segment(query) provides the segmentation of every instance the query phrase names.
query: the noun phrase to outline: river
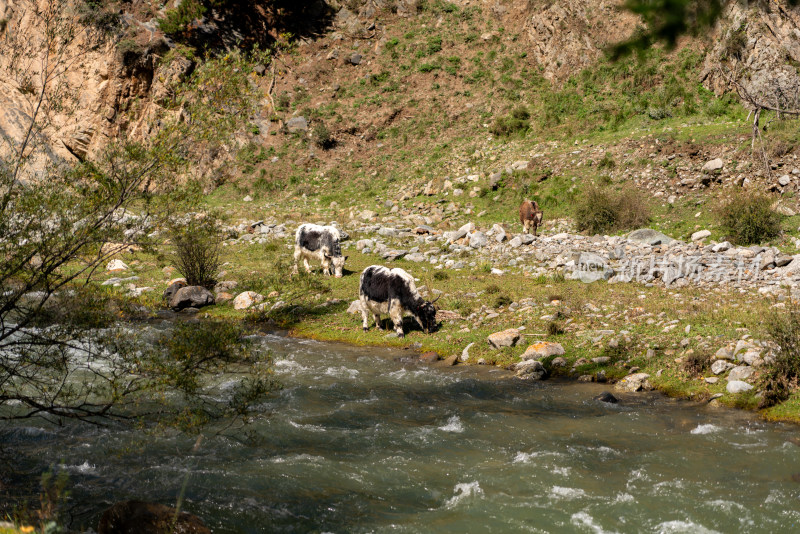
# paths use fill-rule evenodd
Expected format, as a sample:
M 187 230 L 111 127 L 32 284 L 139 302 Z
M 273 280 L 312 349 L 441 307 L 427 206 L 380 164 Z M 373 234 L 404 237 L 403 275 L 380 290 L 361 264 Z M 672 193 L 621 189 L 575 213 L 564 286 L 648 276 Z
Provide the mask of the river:
M 409 351 L 354 347 L 268 335 L 253 338 L 274 353 L 276 374 L 284 385 L 253 423 L 231 436 L 207 434 L 195 452 L 195 438 L 178 434 L 149 436 L 135 430 L 71 424 L 57 428 L 29 421 L 1 427 L 0 439 L 6 463 L 14 459 L 8 483 L 34 479 L 50 466 L 69 472 L 71 530 L 89 533 L 104 509 L 119 500 L 140 499 L 174 505 L 186 482 L 184 509 L 198 515 L 216 533 L 302 532 L 780 532 L 800 531 L 800 431 L 796 426 L 765 423 L 746 413 L 666 398 L 659 394 L 621 394 L 617 405 L 592 400 L 609 386 L 552 381 L 523 382 L 498 369 L 473 367 L 435 368 L 417 363 Z

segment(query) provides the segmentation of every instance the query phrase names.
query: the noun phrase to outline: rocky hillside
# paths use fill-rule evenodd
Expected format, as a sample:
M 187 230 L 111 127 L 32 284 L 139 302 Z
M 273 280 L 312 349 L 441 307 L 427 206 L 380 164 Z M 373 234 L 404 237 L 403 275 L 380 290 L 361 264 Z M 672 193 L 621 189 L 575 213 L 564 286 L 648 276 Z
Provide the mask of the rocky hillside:
M 710 36 L 682 40 L 675 51 L 654 50 L 637 59 L 605 60 L 603 50 L 640 32 L 641 21 L 615 1 L 589 0 L 508 2 L 497 0 L 334 0 L 303 3 L 302 9 L 274 2 L 259 7 L 243 2 L 224 2 L 177 34 L 165 34 L 159 22 L 180 2 L 122 1 L 103 4 L 81 0 L 64 3 L 30 0 L 0 0 L 0 30 L 7 53 L 0 55 L 0 127 L 6 151 L 25 137 L 30 119 L 42 104 L 39 163 L 91 159 L 111 140 L 122 137 L 141 139 L 151 134 L 162 106 L 202 58 L 202 51 L 242 46 L 277 46 L 276 61 L 260 68 L 256 79 L 266 96 L 248 131 L 238 139 L 240 166 L 230 177 L 249 190 L 283 189 L 287 180 L 309 194 L 347 174 L 349 183 L 368 182 L 380 173 L 399 189 L 411 182 L 423 184 L 475 167 L 488 172 L 495 161 L 530 157 L 537 142 L 575 138 L 576 133 L 622 132 L 626 144 L 640 144 L 630 127 L 647 129 L 673 119 L 736 117 L 725 74 L 732 72 L 754 93 L 766 99 L 797 94 L 800 53 L 800 12 L 779 2 L 745 4 L 730 1 Z M 58 90 L 40 100 L 44 59 L 61 61 L 56 71 Z M 688 152 L 709 160 L 716 152 L 702 147 Z M 615 139 L 603 146 L 614 152 L 621 144 Z M 728 153 L 739 149 L 737 142 L 724 148 Z M 547 167 L 543 172 L 558 173 L 561 169 Z M 654 152 L 646 148 L 640 158 Z

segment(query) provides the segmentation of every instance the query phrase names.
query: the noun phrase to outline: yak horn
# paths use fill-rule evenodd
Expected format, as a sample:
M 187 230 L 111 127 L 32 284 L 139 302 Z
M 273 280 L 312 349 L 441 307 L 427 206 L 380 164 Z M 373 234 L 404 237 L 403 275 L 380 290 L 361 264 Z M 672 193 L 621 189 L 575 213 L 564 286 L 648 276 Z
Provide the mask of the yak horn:
M 439 294 L 434 300 L 430 301 L 431 303 L 432 304 L 433 304 L 441 298 L 442 294 Z

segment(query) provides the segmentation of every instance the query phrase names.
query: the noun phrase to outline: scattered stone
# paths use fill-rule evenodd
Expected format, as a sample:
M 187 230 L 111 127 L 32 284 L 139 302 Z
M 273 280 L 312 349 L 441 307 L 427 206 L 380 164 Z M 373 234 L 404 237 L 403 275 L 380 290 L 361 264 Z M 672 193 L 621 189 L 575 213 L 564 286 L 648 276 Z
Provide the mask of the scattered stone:
M 707 377 L 703 380 L 707 383 L 711 385 L 716 384 L 719 380 L 719 378 L 717 377 Z
M 125 264 L 122 260 L 118 259 L 113 259 L 107 264 L 106 271 L 111 272 L 118 272 L 122 271 L 129 270 L 129 266 Z
M 177 292 L 180 289 L 187 286 L 185 279 L 178 279 L 168 284 L 168 286 L 163 293 L 163 297 L 168 303 Z
M 567 361 L 564 357 L 559 356 L 553 359 L 550 364 L 552 367 L 556 367 L 560 368 L 566 366 L 568 362 Z
M 459 359 L 461 362 L 465 362 L 469 360 L 469 349 L 474 345 L 474 341 L 470 343 L 463 349 Z
M 729 381 L 726 387 L 726 391 L 732 394 L 736 394 L 748 391 L 753 389 L 753 386 L 745 382 L 744 381 L 733 381 Z
M 728 360 L 734 360 L 734 356 L 733 347 L 730 346 L 726 346 L 721 348 L 714 354 L 717 359 Z
M 648 379 L 650 375 L 646 373 L 635 373 L 625 377 L 615 384 L 615 388 L 621 391 L 629 392 L 648 391 L 653 389 Z
M 711 235 L 711 232 L 708 230 L 699 230 L 701 231 L 694 232 L 691 236 L 691 241 L 696 242 L 694 241 L 699 241 Z
M 676 240 L 662 233 L 652 229 L 645 228 L 632 231 L 628 234 L 627 238 L 633 241 L 647 244 L 651 246 L 655 246 L 661 244 L 668 244 Z
M 452 355 L 445 359 L 444 361 L 444 365 L 447 366 L 453 366 L 457 364 L 458 359 L 458 355 Z
M 719 171 L 723 168 L 724 164 L 723 160 L 719 157 L 709 161 L 704 164 L 701 170 L 706 173 L 713 173 Z
M 200 286 L 186 286 L 178 289 L 169 301 L 169 307 L 175 310 L 181 310 L 185 308 L 200 308 L 215 303 L 215 296 L 208 290 Z
M 755 369 L 747 365 L 743 365 L 732 368 L 728 376 L 728 381 L 743 381 L 749 378 L 755 373 Z
M 725 360 L 717 360 L 712 363 L 711 367 L 711 371 L 716 375 L 723 373 L 735 367 L 735 365 Z
M 547 372 L 542 363 L 537 360 L 527 360 L 518 363 L 513 367 L 517 374 L 514 376 L 527 380 L 544 380 L 547 376 Z
M 439 354 L 435 352 L 431 351 L 423 353 L 420 357 L 420 361 L 424 363 L 433 363 L 439 361 Z
M 487 338 L 488 343 L 495 349 L 513 346 L 520 340 L 521 335 L 519 329 L 513 328 L 491 334 Z
M 558 343 L 542 341 L 530 345 L 521 356 L 522 360 L 536 359 L 538 360 L 550 356 L 560 356 L 565 354 L 565 351 L 562 345 Z
M 362 308 L 361 301 L 359 300 L 355 300 L 350 303 L 350 304 L 347 310 L 346 309 L 346 313 L 351 314 L 361 314 Z
M 477 231 L 470 235 L 469 246 L 473 248 L 482 248 L 486 246 L 488 242 L 488 239 L 484 233 Z
M 355 66 L 360 64 L 362 60 L 362 55 L 358 53 L 352 53 L 348 58 L 347 62 L 350 64 Z
M 597 400 L 601 402 L 610 403 L 614 404 L 618 403 L 618 399 L 614 395 L 609 392 L 602 392 L 602 393 L 594 397 L 594 400 Z
M 286 127 L 288 131 L 292 133 L 301 132 L 308 132 L 308 123 L 305 117 L 301 116 L 297 116 L 289 119 L 286 123 Z
M 257 292 L 251 291 L 245 291 L 236 296 L 233 302 L 234 309 L 239 310 L 247 309 L 256 304 L 261 303 L 264 299 L 263 295 L 258 294 Z

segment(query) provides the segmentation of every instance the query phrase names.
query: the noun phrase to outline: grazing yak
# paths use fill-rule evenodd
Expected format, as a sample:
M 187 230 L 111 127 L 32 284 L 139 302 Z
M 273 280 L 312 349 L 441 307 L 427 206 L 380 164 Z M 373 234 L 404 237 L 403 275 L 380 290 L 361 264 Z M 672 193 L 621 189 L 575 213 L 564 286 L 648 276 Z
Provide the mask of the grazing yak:
M 523 226 L 523 232 L 528 234 L 531 226 L 533 227 L 533 234 L 537 236 L 537 228 L 542 223 L 543 213 L 539 208 L 537 202 L 525 199 L 522 203 L 519 210 L 520 220 Z
M 403 316 L 405 312 L 412 315 L 427 334 L 436 328 L 436 310 L 432 302 L 425 301 L 419 294 L 415 286 L 413 277 L 405 271 L 399 268 L 390 269 L 382 266 L 372 265 L 364 270 L 360 277 L 359 297 L 361 305 L 364 332 L 369 329 L 369 313 L 373 315 L 377 328 L 381 329 L 380 314 L 388 314 L 392 321 L 398 337 L 404 337 L 403 324 Z
M 342 272 L 347 256 L 342 256 L 340 245 L 340 234 L 337 228 L 330 226 L 323 226 L 307 223 L 301 225 L 297 230 L 295 236 L 295 249 L 294 253 L 295 271 L 298 271 L 298 261 L 302 257 L 306 271 L 311 272 L 308 259 L 320 261 L 325 275 L 333 274 L 338 278 L 342 277 Z

